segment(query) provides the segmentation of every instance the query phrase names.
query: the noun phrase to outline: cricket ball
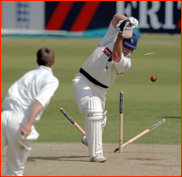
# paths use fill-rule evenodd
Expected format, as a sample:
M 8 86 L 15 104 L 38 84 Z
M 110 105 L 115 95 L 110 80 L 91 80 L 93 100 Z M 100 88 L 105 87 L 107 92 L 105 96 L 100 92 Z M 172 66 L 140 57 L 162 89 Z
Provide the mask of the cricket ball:
M 151 78 L 150 78 L 152 82 L 154 82 L 158 79 L 157 78 L 156 76 L 151 76 Z

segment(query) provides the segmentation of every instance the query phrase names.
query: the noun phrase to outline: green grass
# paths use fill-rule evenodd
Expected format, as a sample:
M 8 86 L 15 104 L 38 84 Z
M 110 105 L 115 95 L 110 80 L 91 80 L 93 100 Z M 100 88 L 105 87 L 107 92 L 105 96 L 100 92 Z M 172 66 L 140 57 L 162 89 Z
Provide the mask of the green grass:
M 119 94 L 121 90 L 124 91 L 124 142 L 130 139 L 159 121 L 164 118 L 166 122 L 132 143 L 165 144 L 181 144 L 181 43 L 181 39 L 179 35 L 142 35 L 136 50 L 131 57 L 132 61 L 132 66 L 123 77 L 118 77 L 113 85 L 107 90 L 106 103 L 106 107 L 108 120 L 104 131 L 103 138 L 103 143 L 118 143 L 119 133 Z M 101 39 L 85 39 L 47 38 L 13 38 L 1 37 L 1 103 L 11 84 L 24 74 L 24 73 L 37 67 L 36 62 L 36 52 L 39 48 L 47 46 L 55 50 L 56 62 L 53 71 L 55 76 L 59 79 L 60 83 L 59 87 L 52 99 L 48 107 L 44 112 L 40 121 L 35 124 L 36 129 L 41 134 L 37 142 L 80 142 L 82 135 L 60 112 L 58 108 L 63 107 L 82 128 L 84 128 L 84 116 L 78 110 L 72 88 L 72 80 L 77 73 L 79 69 L 98 44 Z M 152 75 L 157 76 L 157 81 L 153 83 L 149 80 Z M 144 56 L 144 53 L 154 52 L 154 55 Z

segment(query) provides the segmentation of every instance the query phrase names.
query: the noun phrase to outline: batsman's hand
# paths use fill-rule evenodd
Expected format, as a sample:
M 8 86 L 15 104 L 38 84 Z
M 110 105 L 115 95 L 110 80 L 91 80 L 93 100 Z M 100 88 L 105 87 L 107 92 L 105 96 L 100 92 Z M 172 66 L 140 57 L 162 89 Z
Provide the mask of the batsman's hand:
M 124 27 L 129 26 L 130 26 L 130 20 L 128 19 L 123 20 L 119 21 L 117 25 L 116 26 L 117 31 L 119 31 L 119 35 L 118 33 L 119 36 L 123 36 L 123 31 Z
M 133 29 L 138 27 L 138 20 L 137 19 L 133 17 L 129 17 L 128 20 L 129 18 L 130 24 L 133 28 Z

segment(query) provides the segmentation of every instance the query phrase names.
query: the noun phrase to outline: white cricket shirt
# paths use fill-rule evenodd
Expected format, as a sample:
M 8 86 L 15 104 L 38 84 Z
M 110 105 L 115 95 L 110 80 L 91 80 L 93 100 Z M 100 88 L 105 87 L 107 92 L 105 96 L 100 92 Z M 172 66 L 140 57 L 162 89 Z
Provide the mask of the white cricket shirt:
M 118 75 L 122 76 L 131 66 L 131 59 L 126 57 L 125 58 L 122 52 L 121 60 L 119 62 L 115 62 L 111 57 L 112 56 L 113 48 L 115 42 L 118 34 L 118 32 L 113 26 L 111 22 L 108 30 L 106 34 L 98 46 L 85 62 L 81 68 L 80 72 L 88 79 L 92 82 L 96 84 L 96 86 L 98 82 L 102 87 L 106 88 L 110 86 L 114 83 L 116 76 Z
M 3 109 L 6 110 L 11 110 L 19 112 L 24 114 L 25 115 L 29 116 L 33 104 L 36 100 L 38 101 L 42 104 L 43 108 L 43 109 L 36 118 L 35 121 L 41 120 L 40 119 L 40 118 L 43 112 L 48 105 L 52 96 L 53 96 L 55 92 L 59 85 L 59 81 L 58 80 L 53 74 L 51 68 L 42 65 L 37 67 L 37 69 L 30 71 L 26 73 L 10 87 L 6 96 L 3 101 Z

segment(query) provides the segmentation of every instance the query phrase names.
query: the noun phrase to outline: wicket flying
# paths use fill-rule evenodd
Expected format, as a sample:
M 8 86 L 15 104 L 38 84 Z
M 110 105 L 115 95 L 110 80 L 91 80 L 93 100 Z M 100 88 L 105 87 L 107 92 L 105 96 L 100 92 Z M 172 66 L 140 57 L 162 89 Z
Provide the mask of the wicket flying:
M 82 133 L 82 135 L 86 136 L 85 135 L 85 131 L 76 123 L 66 111 L 62 108 L 60 108 L 60 110 L 71 123 Z
M 120 125 L 119 132 L 120 130 L 119 135 L 119 153 L 122 153 L 122 149 L 123 139 L 123 91 L 121 91 L 120 94 Z

